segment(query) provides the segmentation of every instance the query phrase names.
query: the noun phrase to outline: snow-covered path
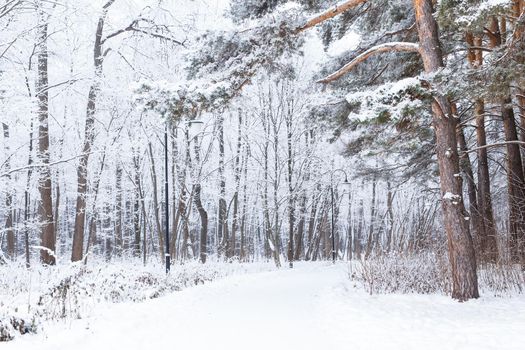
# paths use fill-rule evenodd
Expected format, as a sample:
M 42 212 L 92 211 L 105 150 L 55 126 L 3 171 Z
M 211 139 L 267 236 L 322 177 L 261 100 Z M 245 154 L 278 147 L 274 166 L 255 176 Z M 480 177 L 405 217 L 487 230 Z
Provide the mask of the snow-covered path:
M 65 327 L 63 323 L 45 327 L 46 331 L 38 335 L 22 337 L 10 343 L 0 345 L 1 349 L 80 350 L 192 349 L 234 350 L 239 349 L 305 350 L 312 349 L 404 349 L 522 349 L 525 342 L 525 299 L 521 297 L 508 299 L 486 298 L 460 305 L 443 296 L 369 296 L 364 292 L 353 289 L 347 278 L 347 268 L 345 264 L 332 265 L 328 263 L 302 263 L 292 270 L 286 269 L 275 271 L 232 276 L 215 282 L 188 289 L 168 296 L 138 304 L 111 305 L 105 310 L 97 309 L 92 317 L 72 322 Z

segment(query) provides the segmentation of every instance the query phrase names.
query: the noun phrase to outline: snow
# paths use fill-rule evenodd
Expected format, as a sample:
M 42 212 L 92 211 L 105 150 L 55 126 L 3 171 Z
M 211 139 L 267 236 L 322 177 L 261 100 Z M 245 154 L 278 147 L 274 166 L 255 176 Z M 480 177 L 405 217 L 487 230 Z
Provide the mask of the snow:
M 473 4 L 467 3 L 458 5 L 467 14 L 460 17 L 456 19 L 457 22 L 469 25 L 473 23 L 477 19 L 481 17 L 484 12 L 488 12 L 496 7 L 511 6 L 511 0 L 485 0 L 480 2 L 476 2 Z
M 446 192 L 443 196 L 443 200 L 451 201 L 453 204 L 457 204 L 461 201 L 462 197 L 459 195 L 454 194 L 450 192 Z
M 101 349 L 158 349 L 162 348 L 223 349 L 361 349 L 477 349 L 522 349 L 525 338 L 525 313 L 517 311 L 525 309 L 525 297 L 500 298 L 488 297 L 464 303 L 457 303 L 447 296 L 427 295 L 369 295 L 348 278 L 349 269 L 346 263 L 332 264 L 327 262 L 313 263 L 296 263 L 296 268 L 236 275 L 137 304 L 129 303 L 100 307 L 89 317 L 67 323 L 48 324 L 41 334 L 19 337 L 13 342 L 2 344 L 2 349 Z
M 341 39 L 335 41 L 329 46 L 328 51 L 329 56 L 338 56 L 343 54 L 351 50 L 355 50 L 358 46 L 360 41 L 360 36 L 357 32 L 350 31 L 344 35 Z
M 407 78 L 397 81 L 383 84 L 379 86 L 365 89 L 359 88 L 346 95 L 346 100 L 351 104 L 359 103 L 364 107 L 352 113 L 347 117 L 351 120 L 361 121 L 362 122 L 376 118 L 383 110 L 389 110 L 393 119 L 403 119 L 403 110 L 408 107 L 416 108 L 422 103 L 419 101 L 413 101 L 410 99 L 402 99 L 398 101 L 394 97 L 401 94 L 409 88 L 416 88 L 420 86 L 420 82 L 418 78 Z

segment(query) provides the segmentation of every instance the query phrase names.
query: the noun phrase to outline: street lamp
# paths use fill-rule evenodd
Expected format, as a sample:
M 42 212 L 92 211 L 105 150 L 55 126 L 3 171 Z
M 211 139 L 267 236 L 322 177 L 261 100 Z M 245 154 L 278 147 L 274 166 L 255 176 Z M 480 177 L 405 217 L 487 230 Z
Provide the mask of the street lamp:
M 187 122 L 188 127 L 190 134 L 191 136 L 192 134 L 192 138 L 197 136 L 202 130 L 204 126 L 204 122 L 200 120 L 196 119 L 195 119 Z
M 170 271 L 171 259 L 169 248 L 169 189 L 168 178 L 169 174 L 168 165 L 168 122 L 166 119 L 165 126 L 164 141 L 165 179 L 165 260 L 166 274 L 169 274 Z
M 332 248 L 332 260 L 335 265 L 336 258 L 335 235 L 335 230 L 334 197 L 333 175 L 338 171 L 342 172 L 345 176 L 344 181 L 340 184 L 344 192 L 345 189 L 350 190 L 352 184 L 348 180 L 348 176 L 346 172 L 342 169 L 338 169 L 331 171 L 330 176 L 331 203 L 331 226 Z

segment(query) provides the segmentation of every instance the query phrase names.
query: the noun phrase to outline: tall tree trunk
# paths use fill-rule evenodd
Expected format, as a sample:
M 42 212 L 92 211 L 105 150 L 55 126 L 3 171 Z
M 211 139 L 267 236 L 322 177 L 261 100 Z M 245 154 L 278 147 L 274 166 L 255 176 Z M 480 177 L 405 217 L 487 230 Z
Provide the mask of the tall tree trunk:
M 208 220 L 208 215 L 202 203 L 201 196 L 202 187 L 201 186 L 200 161 L 200 148 L 199 141 L 196 137 L 194 140 L 195 144 L 195 162 L 194 175 L 195 183 L 193 192 L 194 196 L 194 202 L 199 214 L 201 223 L 200 232 L 200 247 L 199 251 L 200 255 L 200 262 L 204 264 L 207 259 L 207 242 Z
M 279 151 L 279 132 L 280 126 L 276 116 L 271 115 L 269 119 L 271 122 L 271 129 L 273 132 L 272 144 L 273 148 L 273 172 L 274 170 L 272 183 L 273 185 L 273 213 L 274 219 L 273 240 L 274 250 L 273 252 L 275 261 L 279 260 L 278 266 L 280 267 L 281 244 L 280 231 L 281 227 L 279 211 L 280 204 L 278 196 L 279 186 L 280 170 L 279 166 L 280 162 Z
M 357 217 L 357 227 L 355 231 L 354 238 L 354 256 L 359 260 L 361 259 L 363 244 L 364 222 L 364 199 L 361 195 L 359 202 Z M 364 178 L 361 184 L 361 190 L 364 186 Z
M 522 243 L 525 238 L 525 205 L 523 204 L 525 200 L 525 182 L 519 144 L 507 143 L 507 167 L 508 185 L 509 207 L 509 223 L 511 260 L 518 263 L 523 257 L 523 250 Z M 505 138 L 506 141 L 518 141 L 517 131 L 511 99 L 508 98 L 503 101 L 502 110 L 502 114 Z
M 520 131 L 520 141 L 525 143 L 525 89 L 518 89 L 517 93 L 516 98 L 518 102 L 519 109 Z M 525 147 L 521 147 L 521 152 L 522 160 L 525 159 Z M 524 174 L 525 172 L 525 162 L 523 162 L 524 170 Z
M 525 207 L 523 204 L 525 201 L 525 180 L 520 148 L 519 144 L 513 143 L 519 140 L 511 94 L 510 83 L 507 87 L 507 96 L 501 100 L 501 113 L 505 138 L 507 153 L 508 200 L 509 202 L 509 221 L 510 249 L 511 261 L 517 262 L 521 261 L 525 261 L 525 252 L 522 246 L 525 238 Z M 490 36 L 491 40 L 490 47 L 495 48 L 502 44 L 501 32 L 498 19 L 494 16 L 491 18 L 490 29 L 494 34 Z M 514 7 L 514 14 L 519 17 L 521 8 L 518 1 L 518 5 Z
M 123 250 L 123 239 L 122 216 L 122 174 L 123 170 L 121 164 L 119 163 L 116 170 L 116 183 L 115 187 L 116 193 L 115 201 L 116 199 L 115 210 L 115 252 L 118 257 L 122 256 Z
M 218 233 L 219 247 L 218 249 L 219 255 L 223 254 L 228 255 L 228 245 L 229 239 L 228 235 L 227 212 L 226 191 L 225 168 L 225 153 L 224 130 L 224 117 L 223 113 L 220 113 L 217 118 L 217 127 L 219 147 L 219 197 L 218 220 Z
M 161 223 L 160 212 L 160 204 L 158 200 L 158 188 L 157 175 L 155 163 L 151 141 L 148 144 L 148 152 L 150 160 L 150 172 L 152 180 L 153 206 L 155 225 L 158 236 L 159 252 L 161 260 L 163 262 L 164 254 L 164 233 L 162 229 Z
M 32 169 L 31 165 L 33 164 L 33 142 L 34 128 L 33 117 L 31 117 L 29 139 L 28 166 L 26 184 L 24 192 L 24 235 L 25 251 L 26 267 L 29 268 L 30 266 L 30 251 L 29 247 L 30 243 L 29 234 L 29 224 L 28 226 L 30 215 L 30 205 L 31 199 L 29 191 L 32 175 Z
M 486 235 L 484 226 L 480 214 L 477 197 L 477 191 L 472 166 L 468 152 L 468 147 L 463 128 L 458 122 L 457 130 L 458 147 L 461 153 L 459 157 L 460 164 L 460 168 L 464 174 L 467 185 L 467 191 L 469 199 L 469 209 L 471 226 L 473 234 L 472 235 L 480 241 L 486 241 Z M 453 111 L 456 116 L 455 106 L 453 106 Z
M 207 211 L 205 210 L 201 200 L 201 184 L 194 184 L 194 199 L 200 218 L 201 223 L 200 232 L 200 251 L 199 249 L 200 257 L 200 263 L 206 263 L 207 257 L 207 238 L 208 222 L 208 218 Z
M 248 173 L 248 160 L 249 154 L 248 147 L 246 147 L 243 156 L 243 188 L 242 211 L 241 217 L 240 238 L 240 261 L 247 261 L 247 245 L 246 232 L 247 210 L 247 206 L 248 194 L 247 189 L 248 181 L 247 177 Z
M 181 200 L 183 191 L 185 191 L 185 184 L 179 181 L 181 169 L 178 167 L 176 167 L 177 161 L 179 158 L 179 148 L 177 143 L 178 137 L 178 129 L 176 125 L 172 125 L 172 135 L 174 135 L 171 140 L 173 153 L 172 172 L 172 200 L 173 202 L 171 219 L 172 217 L 172 234 L 170 238 L 170 254 L 174 261 L 177 257 L 178 252 L 176 248 L 178 237 L 179 232 L 178 227 L 180 220 L 181 213 L 180 210 L 180 200 Z M 177 186 L 181 187 L 180 188 L 180 192 L 179 203 L 177 200 Z
M 186 204 L 186 190 L 181 195 L 181 200 L 179 210 L 181 211 L 181 215 L 183 219 L 183 233 L 182 237 L 183 239 L 181 247 L 181 257 L 183 260 L 188 258 L 188 245 L 190 240 L 189 223 L 189 213 L 191 210 L 191 196 L 194 195 L 190 193 L 188 200 L 189 205 Z M 185 135 L 185 163 L 189 168 L 191 174 L 191 147 L 188 130 L 186 130 Z M 186 172 L 187 168 L 185 167 L 182 174 L 181 181 L 181 186 L 185 186 L 184 181 L 185 183 Z
M 390 182 L 387 182 L 387 232 L 386 251 L 389 252 L 391 251 L 392 242 L 394 227 L 394 219 L 393 202 L 395 194 L 395 193 L 392 192 L 392 187 Z
M 95 121 L 96 103 L 100 88 L 103 71 L 103 46 L 102 39 L 106 16 L 109 8 L 116 0 L 109 0 L 103 7 L 102 13 L 98 21 L 95 37 L 95 41 L 93 51 L 93 55 L 95 76 L 89 91 L 86 112 L 86 117 L 84 135 L 84 143 L 82 152 L 77 170 L 77 192 L 76 211 L 72 253 L 71 260 L 74 262 L 83 259 L 83 251 L 86 211 L 86 200 L 89 158 L 95 137 Z
M 370 223 L 366 249 L 365 254 L 365 259 L 369 258 L 372 252 L 374 246 L 377 242 L 373 239 L 374 235 L 376 215 L 376 195 L 377 179 L 375 174 L 373 178 L 372 189 L 371 206 Z
M 54 265 L 56 262 L 55 254 L 56 250 L 56 244 L 53 213 L 52 190 L 52 183 L 50 167 L 49 132 L 49 113 L 48 104 L 49 98 L 48 87 L 48 49 L 47 45 L 48 33 L 48 16 L 42 8 L 39 8 L 38 39 L 38 74 L 36 86 L 36 96 L 38 100 L 39 138 L 38 158 L 43 165 L 40 171 L 39 187 L 40 199 L 41 231 L 41 244 L 44 249 L 41 249 L 41 259 L 44 264 L 50 265 Z
M 239 221 L 238 213 L 239 211 L 239 196 L 241 173 L 241 165 L 242 133 L 242 114 L 240 109 L 238 112 L 238 129 L 237 146 L 234 169 L 235 177 L 235 190 L 233 198 L 233 212 L 232 229 L 231 229 L 227 256 L 231 258 L 231 257 L 235 256 L 236 246 L 236 238 Z
M 93 193 L 92 214 L 89 218 L 87 230 L 88 230 L 88 235 L 87 244 L 84 255 L 88 255 L 92 248 L 97 246 L 98 241 L 97 236 L 97 222 L 99 218 L 98 212 L 96 209 L 97 204 L 100 185 L 101 180 L 104 169 L 106 162 L 106 150 L 105 147 L 102 153 L 102 158 L 100 163 L 100 167 L 95 182 L 93 186 Z M 84 263 L 87 263 L 87 256 L 84 259 Z
M 456 129 L 456 120 L 453 115 L 450 103 L 444 96 L 437 93 L 432 104 L 433 116 L 433 125 L 436 136 L 436 149 L 440 174 L 440 185 L 443 198 L 442 203 L 445 227 L 447 235 L 452 277 L 452 298 L 462 301 L 479 297 L 476 260 L 473 243 L 465 213 L 464 204 L 462 198 L 462 180 L 454 175 L 460 172 L 457 148 Z M 437 72 L 444 66 L 439 40 L 438 27 L 433 15 L 433 5 L 432 0 L 413 0 L 420 45 L 420 50 L 426 73 L 431 74 Z
M 303 255 L 304 251 L 304 240 L 306 224 L 306 207 L 307 201 L 306 192 L 303 188 L 301 196 L 299 210 L 299 220 L 297 229 L 294 241 L 294 249 L 295 247 L 294 260 L 296 261 L 301 259 Z
M 103 211 L 104 213 L 102 223 L 102 227 L 104 238 L 104 248 L 105 258 L 107 262 L 111 261 L 113 254 L 114 246 L 113 242 L 114 238 L 114 234 L 111 225 L 112 220 L 111 219 L 111 212 L 109 203 L 105 203 Z
M 315 226 L 316 222 L 316 218 L 318 215 L 318 209 L 320 205 L 321 199 L 321 194 L 320 196 L 321 189 L 321 185 L 317 184 L 312 195 L 312 201 L 311 199 L 312 207 L 308 219 L 307 242 L 305 242 L 305 247 L 307 247 L 305 254 L 305 260 L 309 261 L 312 257 L 311 252 L 312 254 L 312 246 L 316 231 Z
M 281 266 L 280 258 L 277 246 L 276 247 L 275 236 L 272 231 L 272 226 L 270 217 L 269 202 L 269 158 L 270 136 L 270 127 L 268 118 L 263 115 L 263 126 L 265 133 L 265 137 L 263 149 L 263 170 L 264 174 L 263 201 L 263 212 L 265 232 L 265 242 L 266 246 L 269 250 L 269 252 L 272 256 L 277 267 Z M 275 229 L 277 229 L 277 223 L 275 223 Z
M 292 268 L 294 259 L 294 237 L 295 215 L 295 197 L 293 185 L 293 138 L 292 140 L 293 132 L 293 119 L 295 116 L 293 112 L 292 106 L 288 106 L 288 111 L 285 117 L 287 140 L 287 174 L 288 196 L 288 234 L 289 238 L 288 247 L 288 255 L 289 267 Z
M 15 236 L 13 226 L 13 210 L 12 205 L 13 199 L 12 192 L 11 175 L 8 173 L 7 177 L 7 186 L 5 200 L 5 214 L 6 220 L 5 227 L 7 239 L 7 254 L 10 259 L 16 259 L 15 242 Z M 4 148 L 6 156 L 5 168 L 7 172 L 11 171 L 10 170 L 10 142 L 9 127 L 6 123 L 2 123 L 4 140 Z
M 140 257 L 141 226 L 140 221 L 141 214 L 140 210 L 142 201 L 143 201 L 140 188 L 140 167 L 137 152 L 133 150 L 133 167 L 134 171 L 133 175 L 134 187 L 133 219 L 133 230 L 134 234 L 133 247 L 133 252 L 135 257 Z
M 487 143 L 485 127 L 485 110 L 483 100 L 478 100 L 475 105 L 476 125 L 476 134 L 478 150 L 477 152 L 478 160 L 478 207 L 481 216 L 484 222 L 485 236 L 481 242 L 481 249 L 484 254 L 487 261 L 496 262 L 498 258 L 497 233 L 493 210 L 488 159 L 488 153 L 485 147 Z
M 474 102 L 474 112 L 476 123 L 477 159 L 478 157 L 477 172 L 478 183 L 477 192 L 478 208 L 483 225 L 484 230 L 483 235 L 479 237 L 479 245 L 482 259 L 491 262 L 496 262 L 498 256 L 496 227 L 494 218 L 490 185 L 490 175 L 488 163 L 488 152 L 486 147 L 487 143 L 485 123 L 485 104 L 483 99 L 476 99 Z M 469 64 L 472 68 L 479 69 L 483 64 L 483 50 L 468 50 L 468 58 Z M 466 33 L 466 41 L 469 46 L 482 47 L 482 38 L 479 36 L 475 36 L 470 33 Z

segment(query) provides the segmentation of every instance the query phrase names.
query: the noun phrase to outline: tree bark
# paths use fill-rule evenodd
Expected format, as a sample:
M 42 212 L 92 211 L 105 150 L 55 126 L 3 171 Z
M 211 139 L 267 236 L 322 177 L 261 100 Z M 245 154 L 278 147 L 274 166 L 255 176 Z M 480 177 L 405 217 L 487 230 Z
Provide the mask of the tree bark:
M 238 127 L 237 148 L 236 152 L 234 169 L 235 177 L 235 190 L 233 198 L 232 228 L 230 234 L 228 245 L 228 252 L 227 256 L 230 258 L 234 257 L 236 253 L 236 239 L 239 222 L 239 196 L 241 173 L 241 160 L 242 138 L 242 114 L 240 110 L 238 112 Z
M 370 223 L 366 249 L 365 254 L 365 260 L 369 258 L 372 252 L 374 246 L 377 242 L 373 239 L 374 235 L 376 216 L 376 192 L 377 180 L 375 174 L 374 176 L 372 186 L 371 208 L 370 219 Z
M 117 256 L 121 257 L 123 252 L 123 239 L 122 216 L 122 174 L 123 170 L 122 169 L 121 164 L 117 164 L 116 175 L 116 186 L 115 184 L 116 195 L 115 202 L 116 200 L 115 209 L 115 252 Z
M 509 221 L 510 249 L 511 261 L 516 262 L 525 262 L 525 249 L 522 244 L 525 238 L 525 207 L 523 204 L 525 200 L 525 179 L 521 155 L 520 146 L 515 142 L 519 140 L 509 83 L 507 87 L 509 95 L 501 100 L 501 113 L 506 144 L 507 152 L 508 202 L 509 200 Z M 494 15 L 491 19 L 490 27 L 491 35 L 490 47 L 493 48 L 499 47 L 502 43 L 501 31 L 498 19 Z M 513 9 L 515 16 L 519 16 L 521 7 L 519 5 Z
M 13 226 L 13 211 L 12 204 L 13 200 L 12 191 L 11 176 L 9 173 L 7 177 L 7 186 L 5 200 L 5 214 L 6 220 L 5 227 L 7 239 L 7 254 L 8 258 L 12 259 L 16 259 L 15 242 L 15 236 Z M 10 142 L 9 127 L 6 123 L 2 123 L 4 140 L 4 147 L 5 153 L 7 158 L 5 164 L 5 169 L 9 172 L 10 170 L 10 148 L 9 144 Z
M 86 200 L 89 158 L 95 137 L 95 120 L 96 104 L 101 82 L 103 71 L 103 47 L 102 38 L 106 17 L 109 8 L 116 0 L 109 0 L 103 7 L 103 11 L 98 21 L 95 37 L 93 52 L 94 69 L 95 73 L 94 79 L 89 91 L 86 112 L 86 117 L 84 135 L 84 142 L 82 154 L 79 160 L 79 164 L 77 170 L 77 194 L 75 224 L 73 239 L 72 255 L 71 259 L 73 262 L 81 260 L 83 256 L 84 233 L 85 229 L 86 213 Z
M 267 115 L 262 118 L 265 135 L 263 150 L 263 182 L 264 180 L 263 189 L 263 211 L 265 234 L 265 245 L 272 256 L 277 267 L 281 266 L 279 254 L 275 242 L 275 237 L 273 233 L 270 216 L 269 203 L 269 158 L 270 136 L 270 127 Z M 275 223 L 276 227 L 277 223 Z
M 523 171 L 523 167 L 519 145 L 514 143 L 507 143 L 507 169 L 508 185 L 509 207 L 509 222 L 510 244 L 511 261 L 516 262 L 521 262 L 525 257 L 524 245 L 525 233 L 525 205 L 523 205 L 525 198 L 525 180 Z M 505 137 L 505 141 L 517 141 L 518 137 L 513 108 L 512 101 L 509 97 L 502 102 L 502 115 Z
M 194 143 L 195 141 L 195 167 L 194 171 L 195 183 L 193 192 L 194 194 L 194 202 L 199 214 L 201 223 L 200 232 L 200 247 L 199 251 L 200 255 L 200 262 L 204 264 L 207 259 L 207 242 L 208 220 L 208 215 L 202 203 L 201 196 L 202 187 L 201 186 L 201 178 L 199 168 L 200 164 L 200 151 L 199 140 L 195 138 Z
M 28 169 L 27 174 L 26 185 L 24 193 L 24 233 L 25 251 L 26 267 L 29 268 L 30 267 L 29 230 L 28 224 L 30 215 L 30 205 L 31 199 L 29 191 L 31 180 L 33 170 L 31 166 L 33 163 L 33 159 L 32 155 L 33 151 L 33 137 L 34 131 L 33 117 L 31 117 L 29 138 L 29 142 Z M 30 95 L 31 98 L 31 92 Z
M 461 178 L 454 176 L 459 173 L 459 159 L 457 150 L 456 127 L 457 121 L 453 115 L 450 103 L 444 96 L 437 94 L 432 104 L 433 116 L 433 125 L 436 136 L 436 149 L 440 174 L 440 185 L 443 198 L 442 203 L 444 218 L 444 223 L 447 235 L 450 261 L 452 274 L 452 297 L 460 301 L 465 301 L 469 299 L 479 297 L 476 260 L 473 243 L 465 213 L 464 203 L 461 197 L 462 189 Z M 439 40 L 437 24 L 433 16 L 432 0 L 413 0 L 420 43 L 420 52 L 426 72 L 430 74 L 437 72 L 444 66 Z
M 224 116 L 222 113 L 218 115 L 217 123 L 217 127 L 219 147 L 219 197 L 218 220 L 218 225 L 219 255 L 224 253 L 227 257 L 227 251 L 229 239 L 228 234 L 227 214 L 226 191 L 225 168 L 225 154 L 224 131 Z
M 148 152 L 150 159 L 150 172 L 152 180 L 153 206 L 155 225 L 158 236 L 159 250 L 161 261 L 163 261 L 164 255 L 164 233 L 162 229 L 161 223 L 160 212 L 160 204 L 158 200 L 158 188 L 157 175 L 152 146 L 151 141 L 148 144 Z
M 476 121 L 477 159 L 478 157 L 477 176 L 478 180 L 477 195 L 479 215 L 483 223 L 483 235 L 479 237 L 479 244 L 481 259 L 490 262 L 496 262 L 498 258 L 497 239 L 496 227 L 493 212 L 490 179 L 490 175 L 488 163 L 488 153 L 485 147 L 487 143 L 485 123 L 485 104 L 483 99 L 476 99 L 474 102 L 474 114 Z M 478 69 L 483 65 L 483 50 L 468 50 L 468 60 L 471 68 Z M 476 37 L 470 33 L 466 33 L 466 43 L 470 46 L 482 47 L 482 37 Z
M 293 156 L 293 120 L 294 116 L 293 109 L 293 100 L 291 101 L 287 101 L 288 105 L 287 112 L 285 119 L 287 139 L 287 174 L 288 196 L 288 234 L 289 238 L 288 247 L 288 255 L 289 267 L 292 268 L 294 259 L 294 237 L 295 215 L 295 198 L 293 182 L 293 173 L 294 169 Z M 291 96 L 286 98 L 290 99 L 294 97 Z
M 178 227 L 180 219 L 181 214 L 179 210 L 180 202 L 177 201 L 177 186 L 181 188 L 179 200 L 182 196 L 182 191 L 185 190 L 185 185 L 182 183 L 178 183 L 180 176 L 180 168 L 176 167 L 177 161 L 179 158 L 179 150 L 177 141 L 178 139 L 178 130 L 177 126 L 173 125 L 172 126 L 171 134 L 174 135 L 171 140 L 173 153 L 173 159 L 171 171 L 172 171 L 172 199 L 173 203 L 172 208 L 172 213 L 171 217 L 172 221 L 172 226 L 171 230 L 172 234 L 170 238 L 170 254 L 174 261 L 177 257 L 178 252 L 176 246 L 178 239 L 178 234 L 179 232 Z
M 38 63 L 38 74 L 36 86 L 36 95 L 38 102 L 39 134 L 39 140 L 38 157 L 44 166 L 41 167 L 39 183 L 38 187 L 40 196 L 41 234 L 41 259 L 44 264 L 53 266 L 56 262 L 55 254 L 56 250 L 55 225 L 53 214 L 52 189 L 52 183 L 50 167 L 49 132 L 49 114 L 48 103 L 49 99 L 48 86 L 48 49 L 47 45 L 48 31 L 48 19 L 43 9 L 39 7 L 38 40 L 38 53 L 37 57 Z
M 464 174 L 467 185 L 467 192 L 469 200 L 469 208 L 471 227 L 474 236 L 480 241 L 486 241 L 486 235 L 484 226 L 480 214 L 477 197 L 477 191 L 472 166 L 468 152 L 468 147 L 463 128 L 458 122 L 457 129 L 458 146 L 461 153 L 459 158 L 460 162 L 460 168 Z M 455 106 L 453 106 L 453 110 L 454 114 L 457 114 L 455 110 Z
M 140 219 L 141 215 L 140 210 L 142 199 L 140 188 L 140 169 L 138 155 L 133 149 L 133 166 L 134 172 L 133 176 L 134 180 L 134 192 L 133 215 L 133 230 L 134 234 L 133 247 L 133 255 L 136 257 L 140 257 L 140 253 L 141 229 Z
M 249 154 L 248 147 L 245 147 L 243 158 L 243 188 L 242 211 L 241 217 L 240 236 L 240 261 L 247 261 L 247 245 L 246 232 L 247 210 L 247 206 L 248 194 L 247 190 L 248 180 L 247 176 L 248 174 L 248 160 Z
M 395 193 L 392 192 L 391 183 L 387 181 L 387 233 L 386 252 L 390 252 L 392 244 L 392 239 L 394 228 L 394 219 L 393 202 L 395 194 Z
M 88 255 L 92 248 L 96 246 L 98 242 L 97 233 L 97 222 L 99 218 L 98 212 L 96 209 L 99 191 L 100 185 L 101 180 L 103 171 L 106 164 L 106 150 L 105 147 L 102 153 L 102 158 L 100 163 L 100 167 L 98 172 L 98 176 L 96 176 L 96 180 L 93 186 L 93 191 L 92 215 L 90 215 L 87 228 L 88 232 L 87 246 L 85 250 L 85 255 Z M 87 257 L 84 258 L 84 263 L 87 263 Z

